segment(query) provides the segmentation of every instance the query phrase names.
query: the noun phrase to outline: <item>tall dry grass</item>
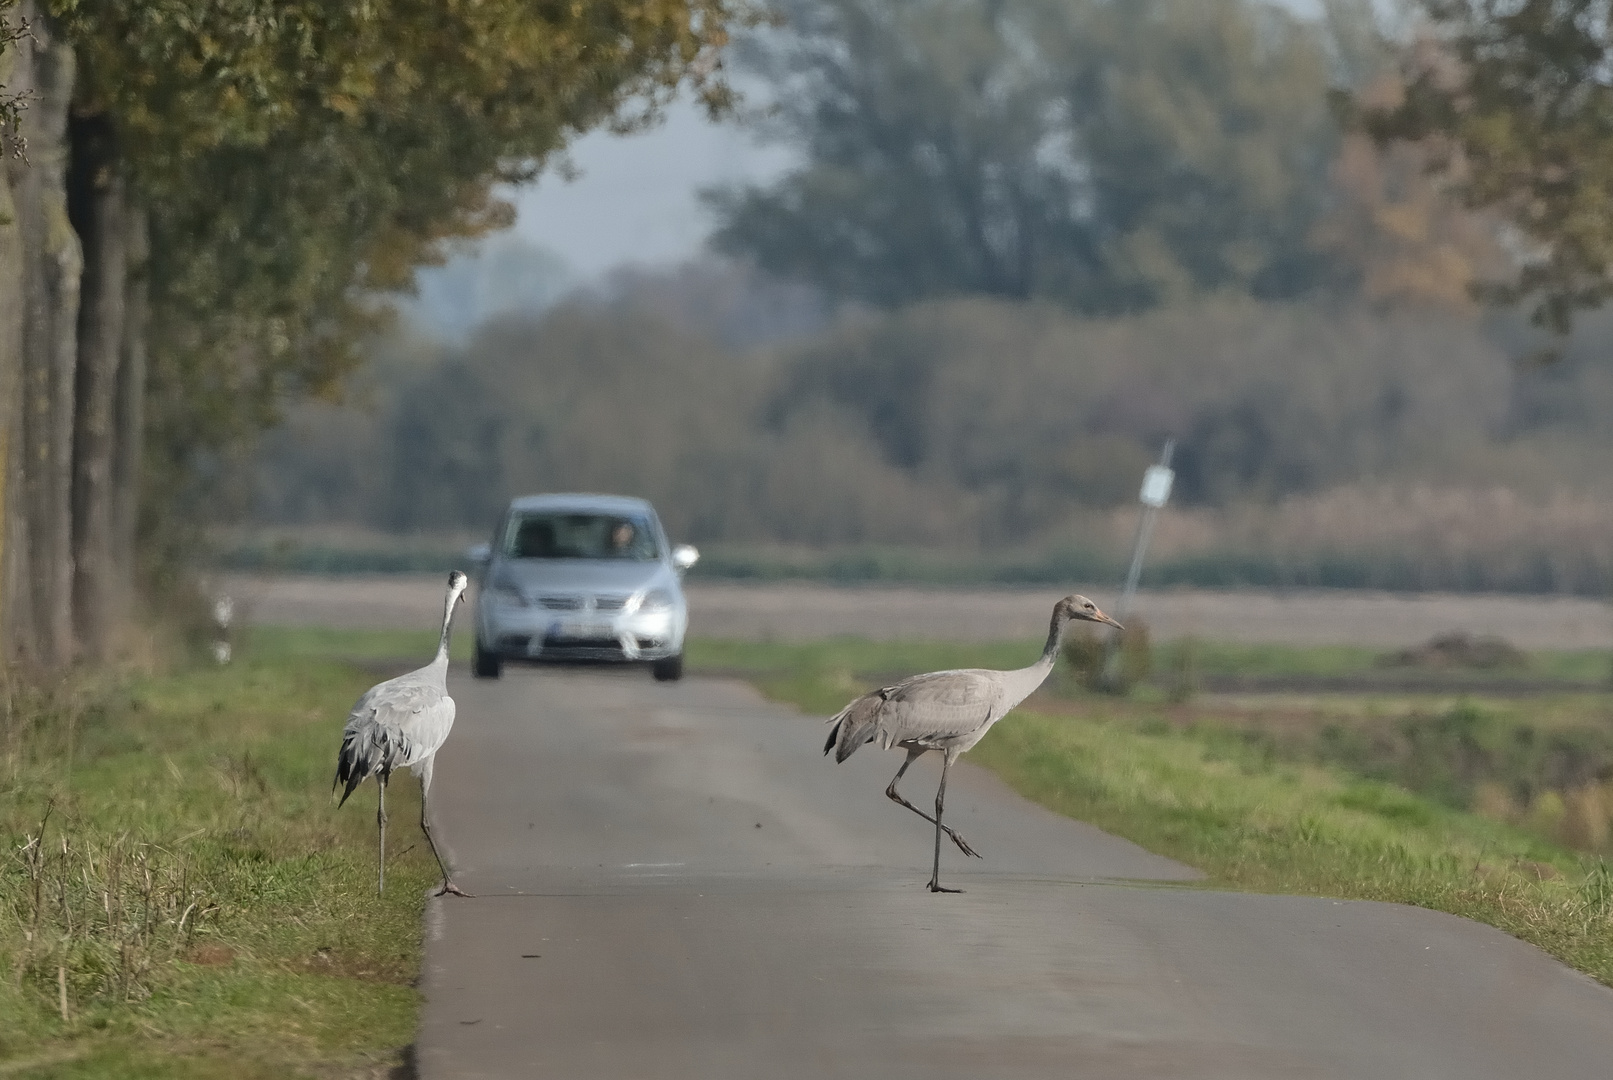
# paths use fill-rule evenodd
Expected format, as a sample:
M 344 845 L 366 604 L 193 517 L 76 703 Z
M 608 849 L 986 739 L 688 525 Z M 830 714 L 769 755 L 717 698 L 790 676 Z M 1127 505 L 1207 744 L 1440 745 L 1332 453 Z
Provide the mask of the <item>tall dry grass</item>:
M 1242 503 L 1224 509 L 1172 508 L 1158 517 L 1151 557 L 1155 582 L 1232 583 L 1353 586 L 1421 590 L 1496 590 L 1601 595 L 1613 588 L 1613 496 L 1558 490 L 1529 496 L 1507 487 L 1445 487 L 1418 483 L 1349 485 L 1312 495 L 1293 496 L 1271 504 Z M 1134 533 L 1138 510 L 1127 508 L 1110 512 L 1093 531 L 1093 540 L 1111 554 L 1126 550 Z
M 46 1000 L 55 999 L 62 1023 L 70 1022 L 80 1001 L 129 1002 L 151 994 L 153 973 L 186 954 L 200 925 L 220 910 L 187 853 L 139 839 L 126 832 L 109 833 L 51 830 L 52 804 L 35 827 L 24 833 L 13 865 L 0 878 L 15 877 L 10 888 L 0 884 L 0 907 L 20 929 L 22 941 L 18 955 L 9 958 L 13 979 Z

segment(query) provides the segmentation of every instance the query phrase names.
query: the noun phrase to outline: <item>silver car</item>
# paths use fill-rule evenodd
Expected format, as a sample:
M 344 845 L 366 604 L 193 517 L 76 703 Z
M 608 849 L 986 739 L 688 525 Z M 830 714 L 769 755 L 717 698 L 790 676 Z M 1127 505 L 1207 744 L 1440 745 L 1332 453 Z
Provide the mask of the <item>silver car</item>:
M 688 545 L 671 546 L 652 506 L 642 499 L 593 494 L 547 494 L 514 499 L 488 545 L 475 545 L 468 553 L 478 567 L 480 584 L 475 613 L 475 675 L 496 679 L 505 661 L 558 662 L 592 661 L 649 663 L 657 681 L 681 679 L 687 609 L 679 578 L 698 560 L 698 552 Z

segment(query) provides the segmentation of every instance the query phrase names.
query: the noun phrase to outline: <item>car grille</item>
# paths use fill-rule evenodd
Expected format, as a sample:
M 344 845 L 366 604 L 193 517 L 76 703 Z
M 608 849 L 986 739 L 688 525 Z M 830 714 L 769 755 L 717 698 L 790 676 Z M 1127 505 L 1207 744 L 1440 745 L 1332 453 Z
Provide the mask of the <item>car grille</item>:
M 587 597 L 574 595 L 545 595 L 538 598 L 538 603 L 543 607 L 550 610 L 569 611 L 583 610 L 589 606 Z M 592 609 L 599 611 L 620 611 L 624 609 L 629 599 L 628 595 L 616 594 L 593 597 Z
M 620 659 L 625 658 L 619 641 L 612 639 L 591 640 L 587 639 L 559 639 L 549 638 L 544 641 L 541 657 L 549 659 L 561 659 L 571 656 L 592 659 Z

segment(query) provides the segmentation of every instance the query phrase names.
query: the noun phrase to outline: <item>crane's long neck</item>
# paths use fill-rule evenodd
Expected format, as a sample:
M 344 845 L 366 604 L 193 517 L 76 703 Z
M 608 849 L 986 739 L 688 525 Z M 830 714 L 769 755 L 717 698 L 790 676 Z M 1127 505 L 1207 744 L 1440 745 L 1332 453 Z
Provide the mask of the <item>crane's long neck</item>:
M 1051 671 L 1059 651 L 1067 621 L 1056 611 L 1050 624 L 1048 637 L 1040 658 L 1027 667 L 1003 673 L 1003 683 L 1006 700 L 1003 713 L 1025 699 L 1043 683 Z
M 1050 621 L 1049 633 L 1041 656 L 1034 666 L 1040 666 L 1050 671 L 1059 652 L 1065 630 L 1069 624 L 1068 620 L 1062 617 L 1062 612 L 1056 610 Z
M 437 652 L 433 663 L 439 665 L 446 666 L 448 660 L 451 628 L 454 611 L 461 590 L 450 589 L 446 601 L 442 628 Z

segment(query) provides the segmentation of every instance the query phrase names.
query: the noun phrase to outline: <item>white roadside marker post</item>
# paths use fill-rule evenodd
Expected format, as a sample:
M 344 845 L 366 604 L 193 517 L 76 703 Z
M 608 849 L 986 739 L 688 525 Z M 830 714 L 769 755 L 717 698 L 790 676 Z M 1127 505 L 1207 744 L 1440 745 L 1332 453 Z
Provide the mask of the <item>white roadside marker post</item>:
M 216 599 L 213 610 L 215 632 L 212 649 L 216 662 L 221 665 L 228 664 L 232 657 L 231 626 L 233 619 L 234 604 L 231 597 L 224 595 Z
M 1138 498 L 1143 508 L 1135 540 L 1131 563 L 1121 597 L 1118 602 L 1115 617 L 1123 625 L 1127 623 L 1157 513 L 1167 502 L 1173 485 L 1174 473 L 1170 466 L 1174 448 L 1174 439 L 1168 439 L 1164 445 L 1159 462 L 1146 470 Z M 1101 681 L 1106 688 L 1118 689 L 1119 681 L 1121 631 L 1110 631 Z

